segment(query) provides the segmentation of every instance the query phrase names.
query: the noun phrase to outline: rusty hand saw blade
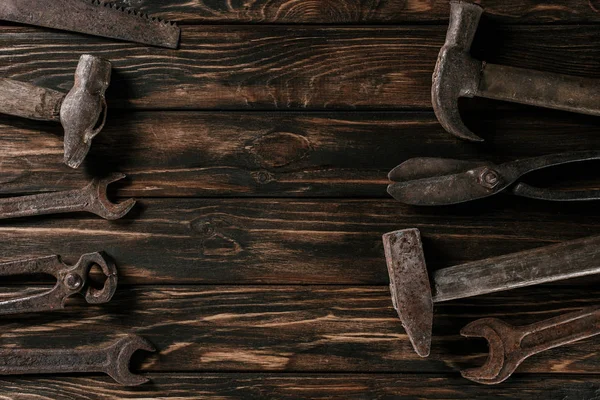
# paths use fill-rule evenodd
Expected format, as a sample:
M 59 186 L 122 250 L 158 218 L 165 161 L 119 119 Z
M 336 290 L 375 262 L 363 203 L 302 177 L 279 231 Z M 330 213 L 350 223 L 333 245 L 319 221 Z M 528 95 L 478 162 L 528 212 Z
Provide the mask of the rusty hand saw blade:
M 0 0 L 0 19 L 8 21 L 105 37 L 156 46 L 177 49 L 180 36 L 180 28 L 174 23 L 161 20 L 134 10 L 124 8 L 98 0 Z

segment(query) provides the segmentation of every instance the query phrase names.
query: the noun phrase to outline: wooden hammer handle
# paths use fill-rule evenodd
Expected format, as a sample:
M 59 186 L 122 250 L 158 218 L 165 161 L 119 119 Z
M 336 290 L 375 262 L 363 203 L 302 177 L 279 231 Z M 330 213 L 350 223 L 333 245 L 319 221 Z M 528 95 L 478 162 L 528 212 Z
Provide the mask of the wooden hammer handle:
M 0 113 L 37 120 L 52 121 L 59 121 L 60 108 L 65 94 L 54 90 L 40 87 L 27 83 L 4 78 L 0 78 Z

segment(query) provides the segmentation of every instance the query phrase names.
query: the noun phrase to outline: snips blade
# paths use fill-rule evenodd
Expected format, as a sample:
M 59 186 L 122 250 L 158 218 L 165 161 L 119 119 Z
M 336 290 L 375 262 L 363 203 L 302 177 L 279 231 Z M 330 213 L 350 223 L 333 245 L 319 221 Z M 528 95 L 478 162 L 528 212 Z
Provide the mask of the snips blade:
M 388 193 L 397 200 L 410 205 L 426 206 L 449 205 L 487 197 L 506 189 L 513 181 L 502 176 L 495 165 L 489 163 L 440 158 L 424 158 L 410 159 L 394 168 L 388 176 L 392 183 L 388 187 Z
M 124 8 L 98 0 L 0 0 L 0 19 L 13 22 L 81 33 L 174 49 L 178 47 L 180 35 L 180 29 L 176 24 L 151 17 L 140 12 Z

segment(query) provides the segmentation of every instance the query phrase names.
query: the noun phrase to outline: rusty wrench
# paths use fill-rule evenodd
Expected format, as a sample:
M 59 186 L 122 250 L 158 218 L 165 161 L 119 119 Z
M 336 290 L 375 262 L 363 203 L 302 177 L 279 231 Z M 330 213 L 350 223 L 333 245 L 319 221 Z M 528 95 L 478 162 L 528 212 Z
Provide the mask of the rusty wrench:
M 103 179 L 95 179 L 83 188 L 79 189 L 7 198 L 0 198 L 0 219 L 74 212 L 89 212 L 109 220 L 119 219 L 128 213 L 135 204 L 135 199 L 130 199 L 118 204 L 113 203 L 107 199 L 107 186 L 111 183 L 125 178 L 124 174 L 117 173 Z
M 0 301 L 0 314 L 12 314 L 24 312 L 36 312 L 63 308 L 67 298 L 78 293 L 83 295 L 89 304 L 99 304 L 108 302 L 114 294 L 117 286 L 117 271 L 113 262 L 105 254 L 96 252 L 82 255 L 76 265 L 70 266 L 63 263 L 58 255 L 31 259 L 0 263 L 0 276 L 21 275 L 42 273 L 51 275 L 57 278 L 56 285 L 50 290 L 45 292 L 4 301 Z M 94 265 L 99 265 L 106 279 L 101 290 L 87 285 L 89 272 Z
M 529 325 L 516 327 L 495 318 L 485 318 L 477 320 L 465 326 L 460 333 L 466 337 L 482 337 L 488 341 L 489 349 L 489 357 L 482 367 L 461 370 L 462 376 L 472 381 L 484 384 L 498 384 L 507 379 L 526 358 L 543 351 L 571 343 L 600 334 L 600 307 L 591 307 L 579 311 L 565 314 Z
M 97 348 L 79 349 L 0 349 L 0 374 L 7 375 L 34 374 L 79 373 L 105 373 L 112 377 L 118 383 L 125 386 L 133 386 L 143 384 L 149 380 L 145 377 L 131 373 L 129 367 L 131 357 L 138 349 L 152 352 L 156 349 L 145 339 L 137 335 L 130 334 L 108 345 Z

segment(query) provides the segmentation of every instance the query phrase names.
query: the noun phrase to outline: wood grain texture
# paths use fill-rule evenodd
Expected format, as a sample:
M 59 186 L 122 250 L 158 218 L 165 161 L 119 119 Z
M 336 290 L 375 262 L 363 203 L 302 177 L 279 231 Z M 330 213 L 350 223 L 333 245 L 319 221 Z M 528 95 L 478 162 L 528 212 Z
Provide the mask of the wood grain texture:
M 180 50 L 166 50 L 33 28 L 7 27 L 0 30 L 0 71 L 1 76 L 35 83 L 42 86 L 64 91 L 71 87 L 76 63 L 81 53 L 92 53 L 110 59 L 114 66 L 112 83 L 107 94 L 110 108 L 164 109 L 261 109 L 265 110 L 390 109 L 431 108 L 430 94 L 431 78 L 438 52 L 444 41 L 446 26 L 383 27 L 257 26 L 235 26 L 190 26 L 183 29 Z M 600 78 L 600 25 L 568 26 L 492 26 L 482 27 L 474 53 L 490 62 L 595 78 Z M 44 48 L 45 58 L 37 57 L 40 46 Z
M 81 168 L 74 170 L 63 165 L 62 129 L 60 125 L 0 116 L 0 194 L 8 195 L 81 188 L 94 176 L 124 171 L 130 180 L 118 186 L 118 196 L 153 197 L 220 197 L 224 196 L 301 197 L 389 197 L 385 191 L 388 171 L 398 164 L 412 157 L 430 156 L 503 162 L 541 155 L 600 147 L 600 125 L 597 118 L 566 113 L 547 113 L 541 110 L 522 112 L 511 110 L 482 111 L 472 108 L 465 113 L 466 122 L 487 139 L 484 144 L 471 144 L 456 139 L 445 132 L 431 112 L 328 112 L 324 113 L 228 112 L 116 112 L 110 113 L 106 127 L 95 139 L 90 153 Z M 575 184 L 600 188 L 594 166 L 599 163 L 583 163 L 578 166 L 557 168 L 525 178 L 531 182 L 544 186 Z
M 470 400 L 474 398 L 521 399 L 527 400 L 542 398 L 548 400 L 594 399 L 600 387 L 600 380 L 594 375 L 560 377 L 544 375 L 513 375 L 510 380 L 500 385 L 490 387 L 469 382 L 456 375 L 413 374 L 292 374 L 238 373 L 177 373 L 165 374 L 149 373 L 152 383 L 134 388 L 123 388 L 111 382 L 109 378 L 96 377 L 32 378 L 0 378 L 0 395 L 17 400 L 34 398 L 41 400 L 105 399 L 109 400 L 158 398 L 163 399 L 261 399 L 267 398 L 288 399 L 386 399 L 390 398 L 399 399 L 459 399 Z
M 448 1 L 440 0 L 256 0 L 243 2 L 239 1 L 203 0 L 194 1 L 174 0 L 167 3 L 162 0 L 114 0 L 117 4 L 133 7 L 162 18 L 179 21 L 186 24 L 195 23 L 262 23 L 305 24 L 309 23 L 330 24 L 347 24 L 358 23 L 381 24 L 425 22 L 446 23 L 449 12 Z M 504 23 L 535 23 L 600 22 L 600 4 L 594 0 L 586 1 L 565 0 L 559 3 L 548 1 L 532 0 L 516 2 L 497 0 L 487 0 L 482 2 L 487 14 L 496 21 Z
M 422 209 L 404 206 L 392 200 L 354 200 L 332 199 L 325 200 L 165 199 L 141 199 L 138 206 L 122 220 L 107 221 L 86 214 L 5 220 L 0 225 L 0 238 L 3 260 L 58 254 L 74 263 L 82 253 L 104 250 L 116 260 L 122 283 L 133 284 L 197 283 L 210 284 L 388 284 L 381 234 L 394 230 L 415 227 L 421 229 L 429 270 L 583 237 L 600 234 L 600 215 L 596 204 L 555 204 L 500 197 L 456 207 L 426 208 Z
M 110 303 L 96 306 L 83 304 L 82 300 L 75 301 L 64 310 L 48 313 L 2 316 L 3 333 L 0 343 L 2 347 L 67 347 L 100 345 L 119 335 L 131 332 L 143 335 L 158 348 L 158 353 L 138 353 L 132 364 L 135 370 L 158 372 L 265 371 L 329 373 L 334 372 L 440 372 L 456 374 L 459 369 L 483 364 L 488 347 L 483 340 L 461 338 L 458 333 L 463 326 L 476 319 L 484 317 L 498 317 L 511 324 L 527 324 L 595 304 L 600 291 L 589 285 L 584 295 L 580 289 L 537 287 L 454 301 L 435 305 L 432 350 L 430 358 L 421 358 L 415 353 L 392 306 L 389 290 L 386 286 L 375 287 L 321 286 L 149 286 L 119 289 Z M 519 369 L 519 373 L 596 373 L 600 341 L 596 337 L 541 353 L 525 361 Z M 13 294 L 10 288 L 2 287 L 0 292 L 4 298 Z

